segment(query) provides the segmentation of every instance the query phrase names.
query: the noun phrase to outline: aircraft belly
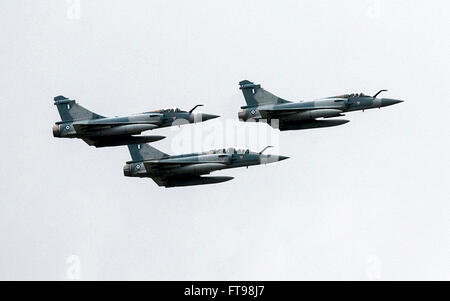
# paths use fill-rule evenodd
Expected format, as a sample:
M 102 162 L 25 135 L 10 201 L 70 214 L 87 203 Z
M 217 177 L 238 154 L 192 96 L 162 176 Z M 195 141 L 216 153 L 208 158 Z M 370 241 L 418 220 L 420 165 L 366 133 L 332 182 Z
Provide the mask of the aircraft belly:
M 131 124 L 127 125 L 120 125 L 107 128 L 96 128 L 89 131 L 82 133 L 87 136 L 111 136 L 128 135 L 139 134 L 144 131 L 151 130 L 158 126 L 151 124 Z
M 192 164 L 179 167 L 167 170 L 166 171 L 165 173 L 169 174 L 170 176 L 175 175 L 195 175 L 208 174 L 214 171 L 220 170 L 226 168 L 226 164 L 214 163 L 205 163 L 201 164 Z
M 157 182 L 159 186 L 164 186 L 169 188 L 174 187 L 192 186 L 201 185 L 214 184 L 229 181 L 233 179 L 233 177 L 224 176 L 212 177 L 203 177 L 199 176 L 201 177 L 185 178 L 180 178 L 178 177 L 170 178 L 164 181 Z
M 319 109 L 317 110 L 309 110 L 297 112 L 293 114 L 291 114 L 282 118 L 282 120 L 287 121 L 308 120 L 312 120 L 318 118 L 327 118 L 331 117 L 338 116 L 342 113 L 342 111 L 337 109 Z
M 158 141 L 165 138 L 164 136 L 128 136 L 118 136 L 96 137 L 82 137 L 83 140 L 89 145 L 97 147 L 105 147 L 125 145 L 132 144 L 140 144 Z
M 342 125 L 349 122 L 349 120 L 339 119 L 333 119 L 329 120 L 308 120 L 300 121 L 286 122 L 280 123 L 279 128 L 280 131 L 298 130 L 320 128 L 337 126 Z

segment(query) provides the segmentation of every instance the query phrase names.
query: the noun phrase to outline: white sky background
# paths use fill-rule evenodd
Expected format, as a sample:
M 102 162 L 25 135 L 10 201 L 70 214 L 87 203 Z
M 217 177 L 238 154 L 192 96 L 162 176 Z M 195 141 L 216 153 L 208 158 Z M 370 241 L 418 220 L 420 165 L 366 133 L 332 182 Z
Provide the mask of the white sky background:
M 450 5 L 448 1 L 82 1 L 79 17 L 66 1 L 29 1 L 1 1 L 0 6 L 0 109 L 2 114 L 0 188 L 0 279 L 67 279 L 69 255 L 79 256 L 82 280 L 138 279 L 159 280 L 389 280 L 450 279 L 449 99 Z M 194 128 L 206 131 L 233 118 L 236 130 L 243 131 L 254 125 L 237 122 L 237 110 L 245 103 L 237 84 L 242 78 L 255 81 L 276 95 L 291 100 L 309 99 L 354 92 L 372 94 L 383 88 L 391 90 L 383 96 L 407 100 L 400 105 L 346 115 L 352 122 L 339 127 L 306 131 L 284 132 L 278 136 L 276 151 L 292 159 L 271 165 L 214 173 L 236 177 L 233 181 L 215 185 L 170 189 L 160 188 L 150 179 L 124 178 L 121 167 L 130 158 L 126 147 L 96 149 L 79 140 L 53 139 L 50 126 L 59 119 L 52 97 L 62 94 L 103 115 L 111 116 L 171 107 L 189 109 L 198 103 L 206 104 L 202 111 L 224 116 L 198 126 L 152 131 L 169 137 L 153 145 L 174 155 L 172 141 Z M 203 143 L 194 143 L 193 150 L 203 150 Z M 243 145 L 257 151 L 261 145 Z

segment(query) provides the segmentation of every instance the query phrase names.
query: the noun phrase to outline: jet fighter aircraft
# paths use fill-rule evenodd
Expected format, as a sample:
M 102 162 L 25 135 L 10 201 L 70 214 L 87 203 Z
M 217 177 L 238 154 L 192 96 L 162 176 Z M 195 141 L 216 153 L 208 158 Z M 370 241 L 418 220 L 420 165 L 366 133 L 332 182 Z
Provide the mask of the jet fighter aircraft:
M 239 120 L 244 121 L 254 121 L 265 120 L 273 127 L 278 128 L 282 131 L 306 129 L 327 127 L 341 125 L 350 121 L 343 119 L 328 119 L 332 118 L 346 116 L 342 113 L 353 111 L 385 107 L 403 102 L 402 100 L 386 98 L 376 98 L 382 93 L 388 90 L 381 90 L 373 96 L 361 94 L 348 94 L 320 99 L 313 101 L 303 101 L 294 103 L 278 97 L 263 89 L 261 86 L 247 80 L 244 80 L 239 83 L 247 105 L 242 107 L 242 111 L 238 113 Z M 278 120 L 278 123 L 271 121 Z
M 160 110 L 142 113 L 121 117 L 105 117 L 92 112 L 77 104 L 75 100 L 70 100 L 63 96 L 58 96 L 53 99 L 62 120 L 54 124 L 53 129 L 53 133 L 54 137 L 63 138 L 81 138 L 89 145 L 97 147 L 102 147 L 123 145 L 143 143 L 157 141 L 166 137 L 162 136 L 133 136 L 140 134 L 144 131 L 185 123 L 192 123 L 204 121 L 218 117 L 217 115 L 205 114 L 194 114 L 193 111 L 198 107 L 203 105 L 197 105 L 188 112 L 177 109 Z
M 160 186 L 169 187 L 188 186 L 209 184 L 225 182 L 233 179 L 233 177 L 223 176 L 208 177 L 202 176 L 215 171 L 226 169 L 271 163 L 288 159 L 288 157 L 262 154 L 268 147 L 257 153 L 246 150 L 240 150 L 238 151 L 233 148 L 227 149 L 214 150 L 207 152 L 171 156 L 156 149 L 148 144 L 128 145 L 132 160 L 126 163 L 123 169 L 125 177 L 150 177 Z

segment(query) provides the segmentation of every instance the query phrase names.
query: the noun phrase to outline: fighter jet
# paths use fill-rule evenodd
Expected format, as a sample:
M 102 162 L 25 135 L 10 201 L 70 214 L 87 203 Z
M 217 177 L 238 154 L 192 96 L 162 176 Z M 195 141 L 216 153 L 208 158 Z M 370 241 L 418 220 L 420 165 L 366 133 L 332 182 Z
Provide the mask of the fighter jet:
M 328 119 L 332 118 L 346 116 L 342 113 L 354 111 L 363 111 L 368 109 L 379 108 L 388 106 L 403 102 L 402 100 L 386 98 L 376 98 L 382 93 L 388 90 L 381 90 L 373 96 L 361 94 L 348 94 L 320 99 L 313 101 L 302 101 L 294 103 L 278 97 L 263 89 L 261 85 L 257 85 L 245 79 L 239 83 L 247 105 L 240 108 L 243 110 L 238 113 L 239 120 L 244 121 L 257 121 L 264 120 L 272 126 L 282 131 L 306 129 L 327 127 L 341 125 L 350 121 L 343 119 Z M 279 122 L 272 122 L 277 119 Z
M 276 162 L 287 159 L 289 157 L 273 155 L 266 155 L 262 153 L 269 147 L 264 148 L 261 152 L 251 152 L 248 150 L 237 150 L 233 148 L 216 150 L 200 153 L 195 153 L 171 156 L 158 150 L 148 144 L 138 144 L 136 145 L 128 145 L 132 160 L 127 162 L 123 169 L 124 175 L 128 177 L 150 177 L 160 186 L 169 187 L 190 186 L 219 183 L 228 181 L 233 179 L 233 177 L 223 176 L 207 177 L 203 176 L 212 172 L 225 169 L 241 167 L 245 167 Z
M 102 147 L 135 144 L 157 141 L 166 137 L 162 136 L 136 136 L 144 131 L 176 125 L 184 123 L 193 123 L 209 120 L 220 116 L 209 114 L 198 114 L 192 113 L 196 108 L 203 105 L 197 105 L 188 112 L 178 109 L 169 109 L 147 112 L 121 117 L 105 117 L 92 112 L 77 104 L 75 100 L 70 100 L 63 96 L 58 96 L 54 98 L 54 103 L 57 107 L 61 120 L 53 125 L 53 136 L 60 138 L 81 138 L 89 145 L 97 147 Z

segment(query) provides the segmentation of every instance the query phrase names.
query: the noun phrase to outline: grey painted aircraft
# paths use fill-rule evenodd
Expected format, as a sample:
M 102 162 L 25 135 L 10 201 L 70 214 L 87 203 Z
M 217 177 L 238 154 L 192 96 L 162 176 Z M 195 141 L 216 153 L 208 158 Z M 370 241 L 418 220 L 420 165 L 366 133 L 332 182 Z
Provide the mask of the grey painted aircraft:
M 403 102 L 402 100 L 386 98 L 377 98 L 379 94 L 388 90 L 381 90 L 373 96 L 369 96 L 362 94 L 348 94 L 311 101 L 291 102 L 278 97 L 263 89 L 261 86 L 247 80 L 244 80 L 239 83 L 247 105 L 240 108 L 243 110 L 238 113 L 239 120 L 244 121 L 265 121 L 275 128 L 279 128 L 281 131 L 306 129 L 327 127 L 341 125 L 350 121 L 343 119 L 328 119 L 332 118 L 346 116 L 342 113 L 384 107 Z
M 194 109 L 203 105 L 197 105 L 188 112 L 177 109 L 173 109 L 159 110 L 120 117 L 105 117 L 92 112 L 77 104 L 75 100 L 70 100 L 63 96 L 58 96 L 53 99 L 62 120 L 54 124 L 53 129 L 53 133 L 54 137 L 63 138 L 80 138 L 88 144 L 92 146 L 99 147 L 113 146 L 143 143 L 157 141 L 166 137 L 162 136 L 133 136 L 140 134 L 145 131 L 187 123 L 194 123 L 204 121 L 215 118 L 220 116 L 209 114 L 193 113 Z
M 271 163 L 288 159 L 288 157 L 262 154 L 268 147 L 257 153 L 246 150 L 240 150 L 238 151 L 233 148 L 227 149 L 213 150 L 208 152 L 187 154 L 171 156 L 156 149 L 148 144 L 138 144 L 136 145 L 128 145 L 132 160 L 127 162 L 123 169 L 125 177 L 150 177 L 160 186 L 170 187 L 187 186 L 210 184 L 225 182 L 233 179 L 233 177 L 223 176 L 205 177 L 205 175 L 215 171 L 226 169 Z

